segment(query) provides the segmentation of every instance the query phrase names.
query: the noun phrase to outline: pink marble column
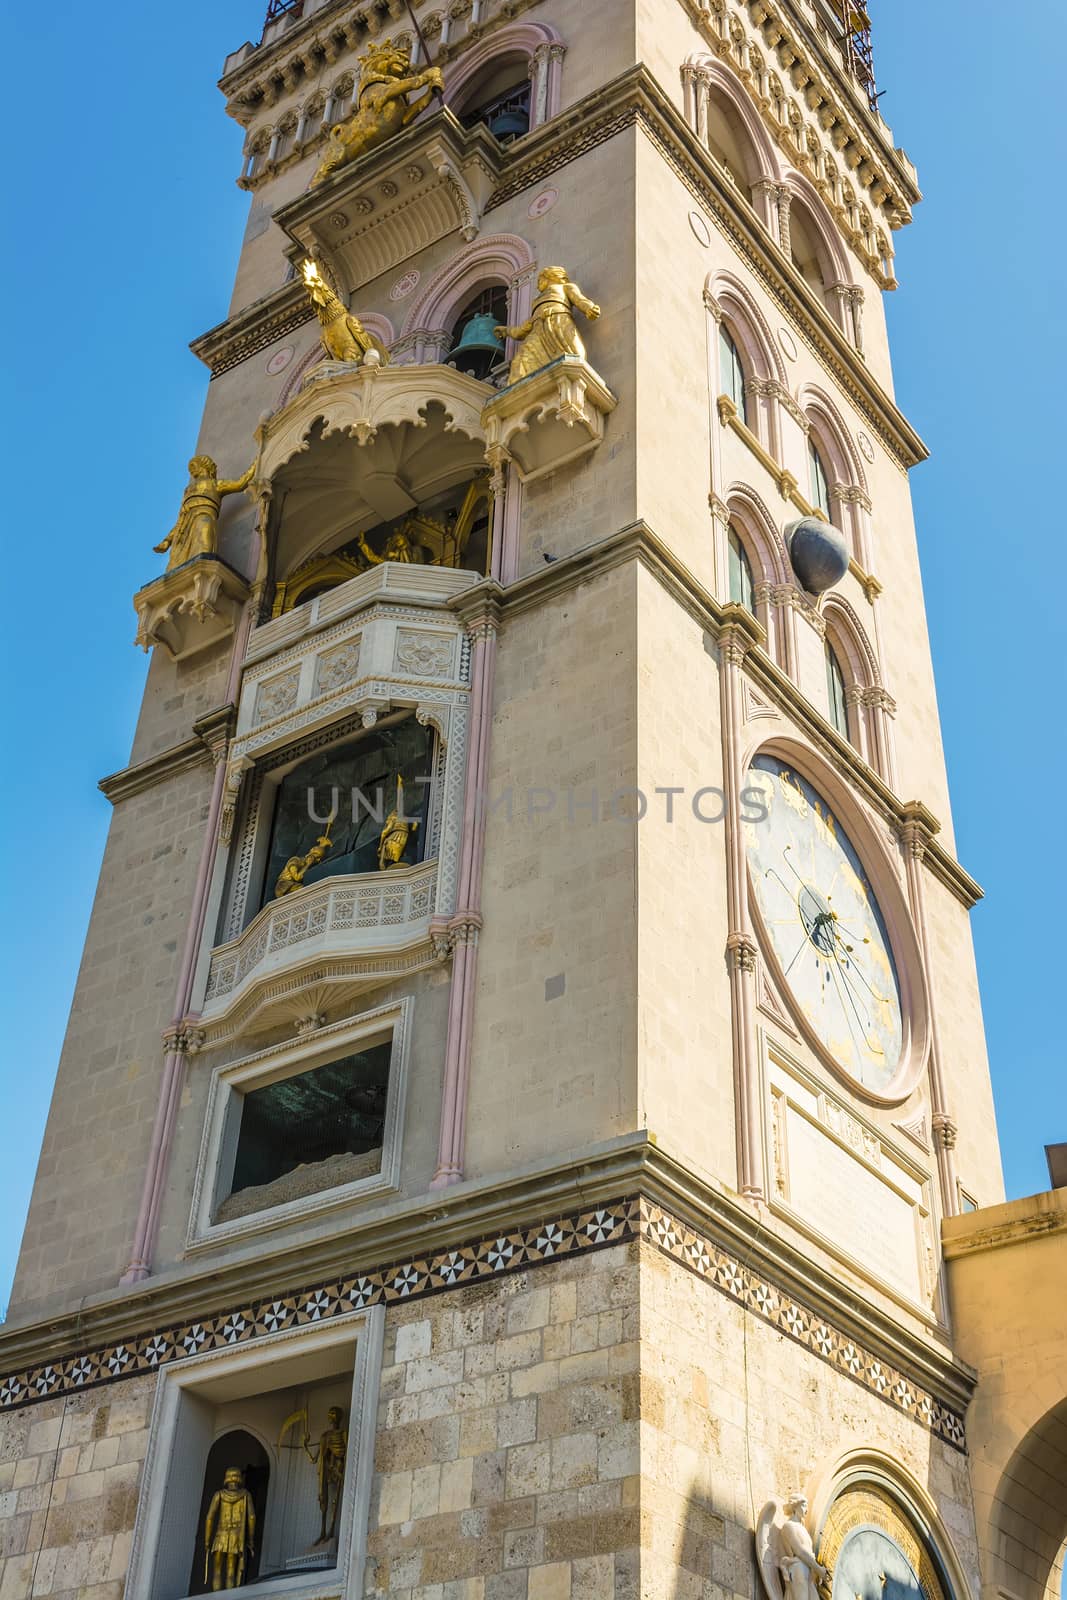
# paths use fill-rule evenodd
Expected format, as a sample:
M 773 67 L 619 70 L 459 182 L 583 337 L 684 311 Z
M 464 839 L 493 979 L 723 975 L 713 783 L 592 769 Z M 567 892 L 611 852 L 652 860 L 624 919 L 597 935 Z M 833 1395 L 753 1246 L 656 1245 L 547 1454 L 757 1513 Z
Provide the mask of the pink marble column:
M 186 1054 L 195 1042 L 195 1030 L 187 1017 L 197 957 L 204 931 L 212 867 L 217 849 L 225 781 L 227 741 L 223 738 L 212 750 L 215 769 L 203 844 L 185 940 L 172 1021 L 163 1037 L 165 1053 L 159 1100 L 129 1265 L 119 1282 L 128 1286 L 148 1278 L 158 1229 L 160 1209 L 184 1082 Z M 225 692 L 225 704 L 234 704 L 248 637 L 259 605 L 258 592 L 246 603 L 237 628 Z
M 448 925 L 453 953 L 438 1159 L 430 1187 L 442 1188 L 463 1179 L 465 1138 L 479 933 L 481 928 L 480 901 L 485 828 L 485 808 L 499 610 L 495 600 L 486 597 L 477 615 L 466 624 L 472 643 L 471 684 L 471 714 L 463 823 L 456 910 Z
M 932 1132 L 936 1154 L 943 1216 L 954 1216 L 960 1211 L 955 1152 L 958 1126 L 947 1105 L 938 1022 L 938 1007 L 935 993 L 925 900 L 923 861 L 927 847 L 939 825 L 921 802 L 913 801 L 904 806 L 905 821 L 900 832 L 905 852 L 909 901 L 923 963 L 929 1010 L 930 1041 L 929 1072 Z
M 744 843 L 740 821 L 741 793 L 744 783 L 742 738 L 741 675 L 745 653 L 762 637 L 762 630 L 743 606 L 731 605 L 725 608 L 726 620 L 718 635 L 719 667 L 724 776 L 725 838 L 727 857 L 727 896 L 729 928 L 725 952 L 730 976 L 739 1193 L 755 1200 L 765 1196 L 760 1075 L 755 1032 L 755 977 L 758 955 L 749 920 Z

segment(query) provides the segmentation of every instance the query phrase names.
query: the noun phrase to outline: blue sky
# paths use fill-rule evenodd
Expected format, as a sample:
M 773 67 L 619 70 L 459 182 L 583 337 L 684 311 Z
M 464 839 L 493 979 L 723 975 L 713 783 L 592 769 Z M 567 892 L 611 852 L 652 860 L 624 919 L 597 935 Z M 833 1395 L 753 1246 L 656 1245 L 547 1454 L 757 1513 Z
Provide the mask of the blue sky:
M 65 2 L 11 11 L 9 108 L 8 259 L 8 481 L 7 602 L 2 644 L 8 774 L 0 802 L 6 856 L 4 1117 L 0 1129 L 0 1306 L 5 1305 L 109 819 L 96 780 L 126 764 L 146 666 L 133 644 L 132 592 L 159 567 L 150 549 L 172 522 L 206 387 L 206 372 L 187 350 L 188 340 L 224 318 L 248 200 L 234 185 L 242 141 L 214 86 L 226 53 L 259 29 L 263 0 L 194 0 L 164 8 L 117 0 L 94 11 Z M 1044 13 L 980 0 L 874 0 L 876 61 L 887 120 L 918 166 L 926 201 L 897 243 L 901 288 L 889 301 L 899 402 L 934 450 L 913 481 L 960 856 L 988 893 L 973 917 L 1009 1195 L 1046 1187 L 1042 1143 L 1067 1137 L 1063 1034 L 1060 1018 L 1064 755 L 1055 733 L 1063 684 L 1059 518 L 1049 508 L 1060 489 L 1065 318 L 1060 282 L 1065 228 L 1049 177 L 1063 163 L 1062 87 Z

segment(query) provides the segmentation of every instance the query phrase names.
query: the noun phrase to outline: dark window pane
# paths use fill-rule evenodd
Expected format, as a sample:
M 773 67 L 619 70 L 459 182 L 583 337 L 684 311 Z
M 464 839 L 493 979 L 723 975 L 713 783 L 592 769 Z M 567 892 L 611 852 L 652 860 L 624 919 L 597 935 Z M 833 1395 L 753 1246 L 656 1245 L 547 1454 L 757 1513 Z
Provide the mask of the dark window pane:
M 719 334 L 720 362 L 722 390 L 734 403 L 741 418 L 745 423 L 749 422 L 744 368 L 738 346 L 724 324 L 720 324 Z
M 847 739 L 849 735 L 844 676 L 838 656 L 831 645 L 827 642 L 825 651 L 829 713 L 829 720 L 841 735 Z
M 809 440 L 810 496 L 813 505 L 829 522 L 831 513 L 827 473 L 820 453 L 815 445 Z
M 278 876 L 290 858 L 306 855 L 324 831 L 324 820 L 336 804 L 339 810 L 331 830 L 332 847 L 323 860 L 305 872 L 305 886 L 335 875 L 378 871 L 378 842 L 384 821 L 395 804 L 397 775 L 403 779 L 403 814 L 419 823 L 409 839 L 403 865 L 412 865 L 423 859 L 430 784 L 426 781 L 432 776 L 433 733 L 410 716 L 399 724 L 369 731 L 359 739 L 309 757 L 282 780 L 276 797 L 261 904 L 273 900 Z
M 381 1149 L 387 1096 L 391 1044 L 386 1041 L 361 1052 L 252 1091 L 244 1096 L 231 1190 L 235 1192 L 269 1184 L 291 1172 L 342 1155 L 358 1156 Z
M 732 602 L 740 604 L 754 614 L 754 587 L 751 566 L 747 553 L 736 531 L 731 527 L 728 534 L 729 556 L 729 597 Z

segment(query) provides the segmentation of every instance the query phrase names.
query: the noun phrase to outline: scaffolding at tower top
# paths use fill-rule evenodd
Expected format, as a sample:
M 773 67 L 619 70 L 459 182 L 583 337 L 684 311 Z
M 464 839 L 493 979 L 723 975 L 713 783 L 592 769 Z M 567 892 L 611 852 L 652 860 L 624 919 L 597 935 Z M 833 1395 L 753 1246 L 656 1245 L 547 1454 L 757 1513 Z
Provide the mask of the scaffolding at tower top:
M 812 0 L 820 31 L 834 42 L 840 51 L 847 71 L 857 80 L 865 93 L 871 110 L 877 111 L 878 94 L 876 88 L 871 37 L 871 21 L 868 7 L 864 0 Z

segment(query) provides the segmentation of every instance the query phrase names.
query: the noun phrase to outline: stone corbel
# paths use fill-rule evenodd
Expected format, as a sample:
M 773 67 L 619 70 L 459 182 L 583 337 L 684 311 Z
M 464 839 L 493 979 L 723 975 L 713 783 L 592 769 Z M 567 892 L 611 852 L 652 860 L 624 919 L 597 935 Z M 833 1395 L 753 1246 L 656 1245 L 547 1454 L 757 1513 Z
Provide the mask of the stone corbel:
M 225 847 L 230 844 L 244 776 L 254 765 L 250 756 L 242 755 L 231 760 L 228 765 L 224 784 L 220 826 L 220 841 Z
M 135 642 L 146 651 L 161 644 L 173 659 L 181 660 L 218 642 L 232 631 L 238 614 L 249 593 L 248 585 L 242 576 L 215 554 L 203 554 L 192 558 L 138 591 L 133 598 L 138 622 Z
M 422 727 L 430 726 L 437 732 L 441 752 L 447 750 L 450 734 L 451 713 L 447 706 L 435 704 L 421 704 L 416 707 L 415 715 L 417 721 Z
M 510 460 L 522 481 L 541 477 L 597 447 L 603 438 L 605 417 L 616 407 L 617 399 L 586 361 L 576 356 L 563 356 L 503 389 L 487 402 L 480 417 L 486 440 L 485 457 L 492 471 L 494 494 L 500 493 L 505 483 L 504 468 Z
M 462 238 L 468 243 L 477 238 L 481 222 L 481 210 L 470 187 L 454 164 L 445 157 L 431 152 L 430 159 L 434 169 L 451 190 L 458 206 L 462 220 L 459 231 Z

